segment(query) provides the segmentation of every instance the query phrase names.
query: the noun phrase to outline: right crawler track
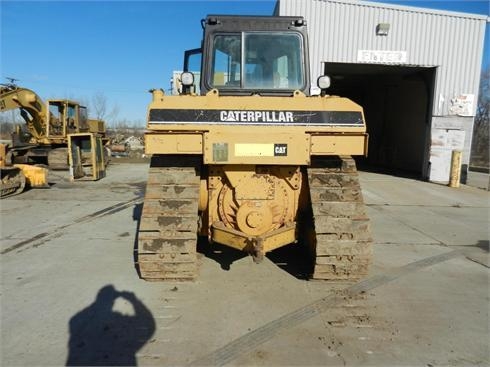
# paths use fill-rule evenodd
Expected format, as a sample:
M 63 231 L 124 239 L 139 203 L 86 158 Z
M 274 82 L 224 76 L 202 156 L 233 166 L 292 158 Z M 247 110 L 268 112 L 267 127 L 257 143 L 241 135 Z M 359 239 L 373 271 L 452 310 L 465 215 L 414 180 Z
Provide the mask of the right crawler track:
M 196 277 L 197 269 L 196 245 L 197 241 L 198 209 L 200 177 L 199 169 L 201 164 L 200 160 L 193 157 L 162 156 L 153 158 L 150 168 L 139 229 L 136 259 L 141 278 L 148 280 L 191 280 Z
M 307 169 L 311 202 L 310 223 L 308 241 L 314 257 L 314 266 L 312 278 L 316 279 L 337 280 L 356 280 L 366 275 L 372 256 L 372 241 L 369 220 L 367 216 L 354 160 L 349 156 L 322 158 L 316 160 L 312 166 Z

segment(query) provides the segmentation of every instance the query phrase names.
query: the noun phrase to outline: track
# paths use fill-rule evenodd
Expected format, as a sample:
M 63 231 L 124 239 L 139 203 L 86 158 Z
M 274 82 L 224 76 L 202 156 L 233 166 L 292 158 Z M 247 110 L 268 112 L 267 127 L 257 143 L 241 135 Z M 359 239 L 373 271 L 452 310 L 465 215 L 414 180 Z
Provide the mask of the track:
M 0 170 L 1 174 L 0 191 L 0 198 L 3 198 L 21 193 L 24 189 L 26 184 L 26 179 L 21 169 L 14 167 L 2 167 Z
M 191 280 L 195 278 L 197 272 L 196 253 L 200 175 L 201 158 L 180 156 L 152 157 L 138 237 L 138 247 L 136 257 L 137 267 L 142 278 L 148 280 Z
M 337 280 L 356 280 L 366 275 L 372 255 L 372 241 L 369 220 L 366 214 L 357 172 L 354 160 L 349 155 L 336 158 L 323 158 L 313 161 L 312 167 L 307 168 L 311 202 L 311 211 L 313 227 L 309 227 L 307 231 L 308 235 L 307 241 L 315 260 L 312 278 L 316 279 Z
M 47 232 L 38 233 L 38 234 L 30 238 L 21 241 L 1 251 L 0 252 L 0 256 L 14 251 L 22 251 L 29 248 L 38 247 L 54 238 L 62 236 L 65 230 L 70 227 L 84 224 L 105 216 L 114 214 L 118 212 L 140 203 L 142 200 L 141 196 L 136 198 L 107 207 L 85 216 L 77 218 L 69 223 L 59 226 Z M 5 239 L 9 239 L 7 236 Z

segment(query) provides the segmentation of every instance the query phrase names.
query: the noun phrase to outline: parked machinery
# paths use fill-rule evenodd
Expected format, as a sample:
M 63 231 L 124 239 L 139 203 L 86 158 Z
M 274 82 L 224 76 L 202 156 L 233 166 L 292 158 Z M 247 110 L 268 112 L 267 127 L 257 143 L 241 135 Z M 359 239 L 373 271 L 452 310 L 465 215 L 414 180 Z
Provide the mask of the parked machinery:
M 10 83 L 0 85 L 0 112 L 18 109 L 26 124 L 28 136 L 24 137 L 20 130 L 13 134 L 12 145 L 8 147 L 3 159 L 4 165 L 2 173 L 2 192 L 9 192 L 13 190 L 3 190 L 17 180 L 15 172 L 22 171 L 21 166 L 15 168 L 7 167 L 16 164 L 41 164 L 46 165 L 51 169 L 68 169 L 69 165 L 68 143 L 70 136 L 77 134 L 85 134 L 87 143 L 94 136 L 105 141 L 105 126 L 104 121 L 89 119 L 87 115 L 87 108 L 76 102 L 64 99 L 43 101 L 36 93 L 31 90 Z M 88 151 L 96 148 L 86 143 Z M 22 170 L 34 171 L 34 168 L 26 167 Z
M 211 244 L 218 243 L 250 253 L 258 263 L 267 252 L 292 243 L 305 245 L 312 257 L 311 277 L 321 279 L 358 279 L 366 274 L 371 257 L 371 236 L 353 155 L 365 155 L 367 151 L 367 138 L 363 109 L 350 100 L 325 94 L 331 80 L 325 75 L 318 79 L 318 93 L 310 93 L 313 89 L 310 83 L 306 23 L 302 17 L 269 17 L 209 16 L 203 21 L 204 35 L 202 48 L 187 51 L 181 80 L 182 90 L 179 96 L 168 96 L 161 90 L 152 90 L 153 99 L 148 108 L 146 150 L 152 157 L 138 236 L 137 265 L 142 278 L 151 280 L 174 279 L 192 279 L 196 277 L 196 244 L 198 235 L 206 236 Z M 199 69 L 192 69 L 194 59 L 200 56 Z
M 24 142 L 18 134 L 11 149 L 12 161 L 20 163 L 43 163 L 54 169 L 68 169 L 67 135 L 77 133 L 92 133 L 105 137 L 105 123 L 100 120 L 88 119 L 87 108 L 76 102 L 64 99 L 43 101 L 36 93 L 30 90 L 11 83 L 0 86 L 0 112 L 16 109 L 20 109 L 20 113 L 25 122 L 29 136 Z

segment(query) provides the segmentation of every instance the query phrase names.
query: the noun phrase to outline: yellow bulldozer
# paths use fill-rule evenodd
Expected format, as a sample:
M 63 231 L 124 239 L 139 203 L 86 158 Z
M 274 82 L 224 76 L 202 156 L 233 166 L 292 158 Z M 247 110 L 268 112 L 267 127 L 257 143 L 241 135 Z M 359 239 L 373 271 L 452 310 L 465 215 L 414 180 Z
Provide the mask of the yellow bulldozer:
M 152 100 L 148 108 L 147 132 L 145 136 L 146 152 L 152 156 L 138 236 L 136 263 L 140 276 L 146 280 L 193 279 L 197 276 L 196 243 L 200 236 L 206 236 L 209 246 L 219 243 L 250 254 L 259 263 L 267 253 L 283 246 L 303 246 L 311 258 L 310 276 L 315 279 L 352 280 L 366 275 L 372 254 L 372 240 L 353 155 L 366 155 L 368 139 L 362 107 L 348 99 L 326 94 L 331 80 L 324 74 L 317 79 L 317 88 L 310 83 L 306 21 L 301 17 L 267 17 L 211 15 L 202 20 L 203 32 L 202 48 L 186 51 L 179 95 L 167 95 L 160 89 L 152 91 Z
M 47 186 L 45 170 L 41 170 L 28 165 L 37 164 L 47 166 L 51 169 L 66 169 L 75 167 L 80 173 L 81 161 L 81 153 L 90 156 L 96 154 L 100 156 L 104 154 L 102 146 L 107 140 L 105 136 L 105 124 L 102 120 L 89 119 L 87 115 L 87 108 L 74 101 L 63 99 L 49 100 L 45 102 L 32 90 L 17 86 L 12 79 L 11 83 L 0 85 L 0 112 L 19 109 L 27 129 L 26 133 L 22 133 L 20 128 L 12 135 L 12 143 L 6 150 L 3 146 L 0 152 L 2 165 L 1 178 L 0 197 L 9 196 L 22 191 L 24 186 L 22 176 L 27 177 L 27 183 L 34 187 Z M 99 159 L 98 164 L 90 164 L 90 171 L 97 171 L 96 177 L 101 177 L 105 164 L 103 159 Z M 69 151 L 69 146 L 73 146 L 73 151 Z

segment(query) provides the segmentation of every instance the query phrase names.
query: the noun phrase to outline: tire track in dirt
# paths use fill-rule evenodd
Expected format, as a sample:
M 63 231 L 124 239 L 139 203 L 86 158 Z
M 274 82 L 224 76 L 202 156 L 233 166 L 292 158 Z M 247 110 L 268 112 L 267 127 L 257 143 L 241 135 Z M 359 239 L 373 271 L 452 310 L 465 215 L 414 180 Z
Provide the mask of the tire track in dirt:
M 77 219 L 70 223 L 57 227 L 50 231 L 38 234 L 30 238 L 17 243 L 1 251 L 0 255 L 5 255 L 15 250 L 39 247 L 43 244 L 50 241 L 50 240 L 61 236 L 66 229 L 73 226 L 86 223 L 98 218 L 114 214 L 130 207 L 133 205 L 139 204 L 143 202 L 143 198 L 139 196 L 131 200 L 115 204 L 92 213 Z
M 266 342 L 270 340 L 281 331 L 289 330 L 306 321 L 329 310 L 333 305 L 337 305 L 353 296 L 364 293 L 378 287 L 382 286 L 395 280 L 436 264 L 450 260 L 465 255 L 459 250 L 454 250 L 442 254 L 429 257 L 408 264 L 399 268 L 394 269 L 383 274 L 377 275 L 348 287 L 339 294 L 333 294 L 323 298 L 270 322 L 240 337 L 205 356 L 190 363 L 191 366 L 199 365 L 210 366 L 222 366 L 231 362 L 240 356 L 249 352 Z

